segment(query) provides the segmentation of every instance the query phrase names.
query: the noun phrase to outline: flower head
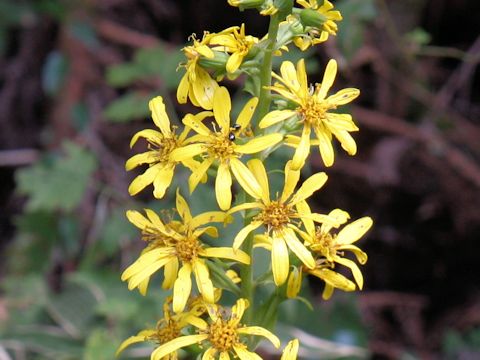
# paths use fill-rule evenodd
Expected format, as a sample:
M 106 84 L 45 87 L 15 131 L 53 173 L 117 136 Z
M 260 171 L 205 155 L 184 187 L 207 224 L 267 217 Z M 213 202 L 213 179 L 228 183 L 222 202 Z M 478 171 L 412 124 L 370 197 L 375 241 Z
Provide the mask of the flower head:
M 352 291 L 356 288 L 355 284 L 342 275 L 333 270 L 337 264 L 348 267 L 351 271 L 359 289 L 363 289 L 363 276 L 357 264 L 344 256 L 346 251 L 352 252 L 360 264 L 365 264 L 367 260 L 367 254 L 353 244 L 357 241 L 369 230 L 373 223 L 371 217 L 363 217 L 345 226 L 337 232 L 332 232 L 332 229 L 340 227 L 340 225 L 345 224 L 350 217 L 348 213 L 339 209 L 335 209 L 328 214 L 329 217 L 336 220 L 337 224 L 329 223 L 325 223 L 318 227 L 307 229 L 307 233 L 300 231 L 299 233 L 305 241 L 305 245 L 311 250 L 315 258 L 316 265 L 314 269 L 303 268 L 302 271 L 320 278 L 325 281 L 326 285 L 324 290 L 323 297 L 327 299 L 331 296 L 334 288 L 338 288 L 345 291 Z M 298 283 L 301 279 L 292 277 L 289 281 L 291 293 L 288 297 L 295 297 L 300 287 Z M 297 272 L 295 276 L 302 277 Z
M 226 69 L 228 73 L 234 73 L 240 66 L 243 60 L 255 44 L 259 41 L 255 36 L 245 35 L 245 26 L 243 23 L 240 28 L 236 27 L 232 27 L 224 31 L 220 34 L 213 35 L 210 41 L 211 45 L 218 45 L 213 49 L 223 51 L 231 54 L 226 64 Z
M 230 96 L 226 88 L 221 87 L 215 92 L 213 106 L 213 115 L 216 121 L 212 130 L 201 122 L 206 117 L 212 114 L 211 112 L 203 112 L 196 115 L 187 115 L 183 120 L 185 125 L 192 128 L 198 135 L 192 137 L 195 143 L 186 146 L 175 151 L 175 158 L 187 160 L 199 155 L 203 157 L 201 164 L 192 173 L 189 179 L 190 192 L 194 190 L 207 171 L 213 164 L 218 165 L 215 187 L 217 201 L 222 211 L 230 208 L 232 197 L 231 189 L 232 183 L 232 174 L 246 192 L 255 197 L 260 196 L 261 190 L 255 178 L 250 171 L 239 159 L 243 155 L 257 153 L 282 141 L 282 134 L 272 134 L 255 137 L 244 143 L 239 143 L 244 140 L 244 134 L 251 134 L 250 121 L 259 99 L 253 98 L 247 102 L 237 119 L 236 123 L 232 125 L 230 119 L 231 103 Z
M 157 323 L 155 328 L 147 329 L 141 331 L 136 335 L 130 337 L 121 343 L 116 352 L 117 356 L 127 348 L 133 344 L 148 341 L 154 342 L 158 345 L 164 344 L 181 336 L 182 330 L 190 325 L 189 320 L 192 317 L 197 317 L 202 315 L 206 311 L 206 307 L 201 308 L 197 306 L 191 307 L 184 312 L 173 314 L 171 308 L 172 299 L 169 295 L 164 303 L 163 310 L 164 315 Z M 173 360 L 177 359 L 177 353 L 175 352 L 164 359 L 167 360 Z
M 316 84 L 314 88 L 308 86 L 304 61 L 302 58 L 297 64 L 296 70 L 292 62 L 284 61 L 281 66 L 281 76 L 272 74 L 279 82 L 270 88 L 297 106 L 293 109 L 275 110 L 269 113 L 260 121 L 259 126 L 265 128 L 282 121 L 296 117 L 303 128 L 301 137 L 289 136 L 286 140 L 287 144 L 296 147 L 292 168 L 297 169 L 302 167 L 309 153 L 311 145 L 318 145 L 321 156 L 325 166 L 331 166 L 334 161 L 334 152 L 332 144 L 332 135 L 336 137 L 345 151 L 350 155 L 355 155 L 357 149 L 356 144 L 349 132 L 358 131 L 358 127 L 354 124 L 351 115 L 332 112 L 339 106 L 349 103 L 359 95 L 359 90 L 354 88 L 343 89 L 332 95 L 327 96 L 336 76 L 337 64 L 335 60 L 330 60 L 327 65 L 322 83 Z M 316 136 L 316 141 L 310 141 L 312 129 Z
M 322 1 L 322 5 L 319 5 L 319 0 L 297 0 L 297 3 L 301 5 L 304 9 L 300 14 L 301 19 L 305 24 L 305 34 L 294 37 L 293 41 L 296 46 L 303 51 L 304 51 L 310 47 L 328 40 L 329 35 L 336 35 L 338 28 L 336 21 L 341 21 L 342 17 L 339 11 L 333 10 L 334 6 L 330 1 L 326 0 Z
M 236 235 L 233 245 L 233 249 L 238 249 L 251 232 L 262 226 L 265 230 L 263 235 L 257 238 L 263 242 L 263 246 L 271 250 L 273 279 L 276 285 L 281 285 L 286 281 L 289 271 L 289 249 L 297 256 L 307 268 L 313 269 L 315 265 L 314 257 L 304 244 L 299 240 L 296 234 L 299 230 L 299 220 L 308 228 L 314 228 L 314 221 L 318 222 L 331 221 L 328 216 L 311 212 L 309 207 L 305 200 L 325 184 L 328 176 L 324 173 L 317 173 L 306 179 L 298 190 L 294 191 L 300 176 L 300 170 L 292 170 L 290 160 L 285 166 L 285 182 L 282 194 L 275 199 L 270 198 L 267 174 L 261 160 L 253 159 L 248 162 L 248 166 L 262 188 L 262 193 L 256 202 L 243 204 L 233 207 L 229 213 L 247 209 L 258 210 L 257 214 L 253 217 L 251 223 L 246 226 Z
M 213 102 L 213 95 L 218 86 L 217 82 L 213 80 L 207 71 L 200 66 L 198 62 L 201 57 L 211 59 L 215 57 L 214 52 L 208 46 L 210 40 L 213 34 L 205 33 L 201 41 L 197 40 L 193 34 L 192 36 L 193 44 L 182 48 L 187 60 L 186 64 L 180 65 L 186 68 L 186 72 L 179 83 L 177 90 L 177 99 L 180 104 L 186 103 L 188 97 L 194 105 L 208 110 L 212 108 Z
M 149 168 L 142 174 L 136 177 L 129 186 L 129 191 L 130 195 L 135 195 L 149 185 L 153 183 L 154 189 L 153 195 L 157 198 L 162 198 L 170 185 L 173 177 L 175 168 L 179 161 L 171 156 L 172 151 L 188 143 L 187 136 L 190 130 L 186 127 L 179 136 L 175 132 L 175 128 L 170 125 L 169 119 L 166 113 L 162 97 L 159 96 L 152 99 L 149 103 L 149 107 L 152 113 L 153 121 L 160 131 L 149 129 L 142 130 L 134 135 L 130 144 L 131 148 L 137 142 L 139 138 L 145 138 L 148 143 L 148 151 L 134 156 L 127 160 L 125 167 L 127 171 L 133 169 L 142 164 L 148 164 Z M 191 169 L 195 167 L 196 162 L 191 160 L 181 161 Z
M 197 329 L 197 334 L 181 336 L 167 343 L 160 345 L 151 355 L 151 360 L 159 360 L 175 352 L 179 349 L 195 344 L 200 344 L 200 346 L 207 349 L 203 354 L 202 359 L 207 360 L 221 359 L 229 359 L 233 356 L 242 359 L 259 359 L 258 355 L 250 351 L 247 346 L 245 337 L 251 335 L 258 336 L 262 336 L 269 340 L 277 348 L 281 345 L 278 338 L 268 330 L 258 326 L 244 326 L 241 322 L 245 310 L 249 305 L 247 300 L 243 299 L 239 299 L 230 311 L 218 305 L 213 304 L 207 307 L 209 317 L 208 321 L 198 318 L 191 322 Z
M 250 257 L 244 252 L 225 247 L 208 247 L 199 239 L 204 233 L 214 237 L 218 236 L 217 229 L 212 226 L 203 226 L 212 222 L 224 222 L 228 219 L 225 213 L 216 211 L 203 213 L 193 217 L 185 200 L 177 190 L 176 207 L 182 221 L 171 221 L 165 224 L 153 210 L 145 209 L 147 217 L 136 211 L 131 210 L 127 212 L 127 219 L 142 230 L 142 239 L 147 242 L 147 246 L 138 259 L 125 270 L 122 275 L 122 281 L 128 281 L 128 288 L 131 290 L 138 287 L 142 295 L 147 292 L 148 284 L 151 276 L 160 269 L 164 267 L 164 279 L 162 287 L 166 289 L 173 287 L 173 309 L 177 313 L 182 311 L 191 293 L 191 275 L 194 274 L 198 290 L 206 302 L 214 303 L 214 289 L 206 263 L 209 258 L 222 258 L 229 259 L 246 264 L 250 263 Z

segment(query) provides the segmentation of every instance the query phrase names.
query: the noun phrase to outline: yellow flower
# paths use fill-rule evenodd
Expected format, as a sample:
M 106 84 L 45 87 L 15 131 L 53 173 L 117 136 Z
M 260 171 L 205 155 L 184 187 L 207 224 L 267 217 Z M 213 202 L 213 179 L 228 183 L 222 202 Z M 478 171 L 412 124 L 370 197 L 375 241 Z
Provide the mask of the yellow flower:
M 193 272 L 198 290 L 207 303 L 214 303 L 214 289 L 206 263 L 208 258 L 225 258 L 247 264 L 251 263 L 249 256 L 244 252 L 225 247 L 208 247 L 201 241 L 200 237 L 205 234 L 215 237 L 219 234 L 214 226 L 202 226 L 211 222 L 224 222 L 228 219 L 225 213 L 216 211 L 203 213 L 193 217 L 185 200 L 177 190 L 176 207 L 182 221 L 175 221 L 165 224 L 153 210 L 145 209 L 147 217 L 136 211 L 127 211 L 127 219 L 142 230 L 142 238 L 149 243 L 138 259 L 125 270 L 122 275 L 122 281 L 128 281 L 128 288 L 131 290 L 138 287 L 142 294 L 146 293 L 150 277 L 160 269 L 164 267 L 164 279 L 162 287 L 166 289 L 173 288 L 173 308 L 176 313 L 182 312 L 191 293 L 191 276 Z
M 172 314 L 170 307 L 172 301 L 171 297 L 167 297 L 163 307 L 164 316 L 157 323 L 155 329 L 146 329 L 141 331 L 136 335 L 130 337 L 121 343 L 116 352 L 116 357 L 128 347 L 133 344 L 147 341 L 151 341 L 157 344 L 164 344 L 181 336 L 183 329 L 190 325 L 189 320 L 192 316 L 199 317 L 206 311 L 206 307 L 192 307 L 186 311 L 178 314 Z M 177 360 L 177 353 L 173 352 L 163 359 L 166 360 Z
M 345 151 L 350 155 L 355 155 L 357 149 L 356 144 L 349 132 L 358 131 L 358 127 L 354 124 L 351 115 L 331 112 L 339 106 L 349 103 L 359 95 L 359 90 L 354 88 L 343 89 L 332 95 L 327 97 L 327 94 L 333 83 L 337 72 L 337 64 L 335 60 L 330 60 L 327 65 L 322 83 L 316 85 L 314 89 L 308 86 L 304 61 L 302 58 L 297 64 L 297 68 L 289 61 L 283 62 L 281 66 L 281 75 L 271 74 L 280 81 L 270 88 L 297 105 L 295 109 L 274 110 L 266 115 L 260 122 L 259 127 L 265 128 L 277 123 L 291 118 L 295 116 L 303 126 L 301 137 L 289 136 L 286 140 L 288 144 L 297 148 L 293 160 L 292 168 L 297 169 L 302 167 L 310 151 L 310 145 L 318 145 L 321 156 L 326 167 L 331 166 L 334 161 L 334 152 L 332 144 L 332 135 L 336 137 Z M 314 142 L 310 140 L 312 128 L 318 140 Z
M 213 103 L 213 95 L 218 86 L 217 82 L 211 78 L 208 72 L 197 63 L 201 56 L 210 59 L 214 58 L 214 52 L 207 46 L 213 34 L 209 34 L 205 33 L 201 41 L 198 41 L 192 34 L 193 45 L 187 46 L 183 48 L 184 53 L 187 58 L 187 63 L 183 65 L 186 69 L 186 72 L 182 78 L 177 89 L 177 101 L 181 104 L 187 103 L 187 97 L 194 105 L 208 110 L 212 109 Z
M 239 68 L 243 60 L 253 46 L 259 42 L 258 38 L 249 35 L 245 35 L 245 26 L 243 23 L 240 28 L 236 27 L 232 27 L 219 34 L 213 35 L 210 41 L 210 44 L 219 46 L 213 48 L 216 50 L 224 51 L 231 54 L 226 64 L 226 69 L 228 73 L 233 73 Z
M 213 360 L 217 358 L 224 360 L 228 360 L 232 358 L 247 359 L 259 359 L 260 357 L 255 353 L 250 351 L 247 346 L 245 337 L 253 335 L 258 336 L 262 336 L 269 340 L 277 349 L 281 345 L 278 338 L 268 330 L 258 326 L 243 326 L 240 322 L 245 310 L 249 305 L 247 299 L 239 299 L 230 311 L 217 305 L 207 306 L 209 317 L 208 321 L 198 318 L 190 323 L 197 328 L 197 334 L 189 335 L 184 335 L 159 346 L 151 355 L 151 360 L 160 360 L 182 348 L 198 343 L 201 347 L 206 349 L 202 356 L 202 360 Z
M 228 213 L 249 209 L 259 209 L 258 213 L 253 217 L 251 223 L 246 226 L 236 235 L 233 245 L 233 249 L 239 249 L 249 233 L 263 225 L 266 231 L 262 237 L 265 247 L 271 250 L 272 271 L 275 284 L 280 287 L 286 280 L 289 272 L 289 249 L 298 257 L 307 268 L 314 269 L 315 261 L 311 253 L 297 237 L 296 233 L 299 229 L 298 220 L 302 221 L 307 228 L 314 227 L 314 222 L 330 221 L 329 216 L 311 213 L 309 206 L 305 200 L 325 184 L 328 176 L 324 173 L 317 173 L 306 179 L 298 190 L 294 192 L 300 176 L 300 170 L 292 170 L 290 160 L 285 166 L 285 182 L 282 194 L 274 200 L 270 199 L 268 180 L 265 169 L 261 161 L 257 159 L 253 159 L 248 162 L 248 166 L 256 178 L 262 189 L 262 193 L 256 202 L 242 204 L 232 208 Z
M 214 163 L 218 164 L 218 170 L 215 185 L 216 198 L 220 208 L 225 211 L 230 208 L 232 199 L 231 187 L 232 183 L 232 174 L 246 192 L 255 197 L 260 196 L 261 191 L 260 186 L 250 171 L 239 159 L 242 155 L 257 153 L 276 144 L 282 140 L 282 134 L 272 134 L 256 137 L 243 144 L 237 144 L 244 132 L 248 132 L 251 118 L 259 99 L 253 97 L 244 107 L 234 125 L 230 124 L 231 101 L 227 88 L 221 87 L 215 92 L 213 106 L 213 113 L 216 123 L 211 130 L 200 121 L 211 113 L 204 112 L 194 115 L 188 114 L 183 120 L 184 124 L 199 134 L 192 137 L 196 143 L 175 150 L 174 155 L 176 159 L 188 160 L 198 155 L 203 155 L 203 161 L 192 173 L 189 179 L 190 192 L 193 192 L 200 180 Z
M 314 45 L 324 42 L 328 39 L 329 35 L 336 35 L 338 28 L 335 21 L 341 21 L 342 17 L 339 11 L 333 10 L 334 6 L 330 1 L 326 0 L 322 1 L 322 5 L 320 6 L 317 0 L 297 0 L 297 3 L 304 7 L 304 8 L 312 11 L 314 16 L 318 18 L 321 25 L 311 26 L 306 26 L 306 33 L 301 36 L 294 37 L 293 41 L 296 46 L 303 51 Z
M 319 227 L 307 229 L 306 233 L 300 231 L 299 233 L 305 241 L 305 245 L 313 252 L 315 259 L 316 265 L 314 269 L 303 269 L 304 272 L 318 277 L 322 279 L 326 282 L 323 297 L 327 299 L 332 295 L 334 287 L 346 291 L 353 291 L 357 287 L 350 280 L 332 270 L 336 263 L 346 266 L 351 270 L 356 283 L 359 289 L 363 289 L 363 276 L 357 264 L 351 260 L 344 257 L 345 251 L 350 251 L 353 253 L 360 264 L 365 264 L 368 258 L 366 253 L 353 244 L 358 240 L 369 230 L 373 223 L 371 217 L 363 217 L 345 226 L 335 234 L 331 234 L 332 228 L 337 228 L 341 225 L 347 222 L 350 217 L 348 213 L 339 209 L 335 209 L 328 214 L 329 217 L 336 220 L 337 224 L 333 225 L 333 222 L 323 224 Z M 300 286 L 298 283 L 301 279 L 289 278 L 290 294 L 287 288 L 288 297 L 296 297 L 292 294 L 298 293 Z M 295 276 L 301 277 L 301 274 L 295 273 Z
M 163 197 L 173 178 L 175 167 L 179 161 L 171 156 L 172 151 L 188 143 L 187 136 L 190 129 L 185 128 L 180 135 L 175 135 L 175 128 L 170 125 L 169 119 L 166 113 L 162 97 L 159 96 L 152 99 L 149 103 L 149 107 L 152 113 L 153 122 L 160 130 L 147 129 L 137 132 L 133 137 L 130 144 L 132 148 L 139 138 L 145 138 L 149 144 L 147 152 L 135 155 L 127 160 L 125 167 L 127 171 L 131 170 L 142 164 L 148 164 L 149 168 L 142 174 L 136 177 L 129 186 L 129 193 L 133 196 L 149 185 L 153 183 L 154 190 L 153 195 L 159 199 Z M 195 167 L 196 161 L 187 160 L 182 163 L 193 170 Z

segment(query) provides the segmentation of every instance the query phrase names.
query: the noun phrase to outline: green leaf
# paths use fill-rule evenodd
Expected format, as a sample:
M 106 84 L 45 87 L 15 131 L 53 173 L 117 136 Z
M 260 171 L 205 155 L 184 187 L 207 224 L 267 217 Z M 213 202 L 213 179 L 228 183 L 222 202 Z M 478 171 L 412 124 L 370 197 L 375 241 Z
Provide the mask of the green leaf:
M 86 344 L 84 349 L 83 360 L 110 360 L 115 358 L 115 352 L 117 347 L 120 342 L 120 339 L 112 338 L 112 334 L 105 329 L 100 328 L 92 330 L 87 339 Z
M 150 115 L 149 114 L 148 101 L 155 95 L 150 93 L 145 94 L 140 92 L 134 91 L 135 92 L 130 92 L 122 96 L 108 105 L 104 112 L 104 116 L 109 120 L 116 122 L 125 122 L 136 119 L 144 118 Z
M 80 338 L 85 335 L 95 315 L 95 307 L 98 302 L 91 290 L 84 286 L 68 281 L 67 281 L 61 293 L 56 294 L 50 293 L 46 306 L 47 311 L 50 315 L 68 334 L 74 338 Z
M 50 161 L 46 159 L 31 166 L 17 171 L 16 175 L 17 189 L 20 194 L 28 195 L 28 199 L 26 207 L 28 211 L 44 210 L 48 211 L 59 210 L 71 211 L 81 202 L 91 176 L 96 168 L 96 159 L 94 155 L 87 150 L 73 143 L 65 142 L 63 145 L 64 156 L 57 157 Z

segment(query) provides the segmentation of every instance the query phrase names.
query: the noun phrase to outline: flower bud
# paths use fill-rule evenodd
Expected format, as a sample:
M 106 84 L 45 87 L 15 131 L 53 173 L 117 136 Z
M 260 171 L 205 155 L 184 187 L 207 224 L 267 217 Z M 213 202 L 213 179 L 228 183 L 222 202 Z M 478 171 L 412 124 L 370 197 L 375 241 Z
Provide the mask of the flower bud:
M 305 9 L 301 11 L 300 12 L 300 19 L 302 23 L 306 26 L 310 26 L 322 29 L 324 23 L 328 20 L 328 18 L 319 12 L 311 9 Z
M 240 8 L 240 10 L 255 8 L 258 8 L 263 5 L 264 1 L 265 0 L 228 0 L 229 5 Z
M 214 55 L 214 57 L 212 58 L 200 57 L 198 61 L 200 66 L 205 69 L 210 69 L 216 71 L 221 70 L 225 70 L 226 64 L 229 56 L 225 52 L 217 51 L 213 51 Z

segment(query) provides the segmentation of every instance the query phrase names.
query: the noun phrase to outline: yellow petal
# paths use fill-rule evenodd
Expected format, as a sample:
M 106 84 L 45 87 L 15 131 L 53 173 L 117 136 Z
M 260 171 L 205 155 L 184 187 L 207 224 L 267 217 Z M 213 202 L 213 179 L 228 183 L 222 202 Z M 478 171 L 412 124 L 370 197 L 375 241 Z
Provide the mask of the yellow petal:
M 258 202 L 254 202 L 250 203 L 246 203 L 240 204 L 231 208 L 227 213 L 230 214 L 232 214 L 239 211 L 251 209 L 256 208 L 262 208 L 263 206 L 263 204 Z
M 149 167 L 144 173 L 138 176 L 133 180 L 128 189 L 130 195 L 135 195 L 149 185 L 154 181 L 158 172 L 166 165 L 159 163 Z
M 171 289 L 174 284 L 175 280 L 177 279 L 179 263 L 177 258 L 174 258 L 164 266 L 164 280 L 162 284 L 162 288 L 165 289 Z
M 237 332 L 241 334 L 246 334 L 251 335 L 262 336 L 269 340 L 274 346 L 275 348 L 279 348 L 280 346 L 280 342 L 279 338 L 265 328 L 258 326 L 247 326 L 249 327 L 245 327 L 237 329 Z
M 143 271 L 143 269 L 160 260 L 166 258 L 170 258 L 169 248 L 157 248 L 143 253 L 137 260 L 133 263 L 122 273 L 121 278 L 122 282 L 127 280 L 136 274 Z
M 249 307 L 249 303 L 247 299 L 241 298 L 236 301 L 236 302 L 234 306 L 232 306 L 232 312 L 231 310 L 232 316 L 232 321 L 234 324 L 238 324 L 243 316 L 245 310 Z
M 126 212 L 126 216 L 129 221 L 138 228 L 142 230 L 143 230 L 148 227 L 151 226 L 151 222 L 146 218 L 139 212 L 134 210 L 129 210 Z
M 160 360 L 164 359 L 168 355 L 174 353 L 181 348 L 189 346 L 198 343 L 200 343 L 208 338 L 208 334 L 203 334 L 199 335 L 191 335 L 181 336 L 164 344 L 161 345 L 152 352 L 151 356 L 151 360 Z
M 300 242 L 294 233 L 291 229 L 287 228 L 281 232 L 282 236 L 286 243 L 288 247 L 302 262 L 306 266 L 311 269 L 315 268 L 315 261 L 312 255 L 308 249 Z
M 155 124 L 161 131 L 164 136 L 170 137 L 171 135 L 170 122 L 166 113 L 165 109 L 165 105 L 161 96 L 158 96 L 149 101 L 149 108 L 152 113 L 152 117 Z
M 145 296 L 147 293 L 148 288 L 150 280 L 150 278 L 148 277 L 141 281 L 137 287 L 139 292 L 142 296 Z
M 212 164 L 213 163 L 213 159 L 209 158 L 207 158 L 193 171 L 188 180 L 189 188 L 190 193 L 192 193 L 195 189 L 200 181 L 201 181 Z
M 230 121 L 231 101 L 229 93 L 227 89 L 223 86 L 216 89 L 213 100 L 213 111 L 215 119 L 220 126 L 223 133 L 228 133 L 230 128 Z
M 350 215 L 345 211 L 337 208 L 337 209 L 332 210 L 328 215 L 328 216 L 331 220 L 326 222 L 322 225 L 320 229 L 322 233 L 326 233 L 330 232 L 331 228 L 334 227 L 336 228 L 348 221 L 349 218 L 350 220 Z
M 202 249 L 202 255 L 206 257 L 222 258 L 227 259 L 233 260 L 245 264 L 250 264 L 250 257 L 246 253 L 241 250 L 234 250 L 233 248 L 223 247 L 214 247 L 210 248 Z
M 281 201 L 284 202 L 290 197 L 294 190 L 299 180 L 300 176 L 300 171 L 298 170 L 292 170 L 291 167 L 291 161 L 288 161 L 285 167 L 285 182 L 281 197 Z
M 335 60 L 331 59 L 328 63 L 326 68 L 322 82 L 319 90 L 317 95 L 319 100 L 324 100 L 335 79 L 336 74 L 337 70 L 337 64 Z
M 306 201 L 300 201 L 295 204 L 298 213 L 305 227 L 306 231 L 310 234 L 314 234 L 315 232 L 315 228 L 314 224 L 312 220 L 302 216 L 311 214 L 311 211 L 309 206 Z
M 157 331 L 153 330 L 150 330 L 148 334 L 144 332 L 140 336 L 140 334 L 133 336 L 129 337 L 128 339 L 124 340 L 116 351 L 115 356 L 117 356 L 126 348 L 131 345 L 135 343 L 142 342 L 146 341 L 149 335 L 153 335 Z
M 367 254 L 357 247 L 358 246 L 352 245 L 342 245 L 340 248 L 343 252 L 344 250 L 353 252 L 360 264 L 364 264 L 367 262 L 368 258 Z
M 348 267 L 351 270 L 355 280 L 360 290 L 363 288 L 363 276 L 357 264 L 354 262 L 348 259 L 339 257 L 335 257 L 334 261 L 338 263 Z
M 129 278 L 128 283 L 128 289 L 131 290 L 135 288 L 143 281 L 161 268 L 172 259 L 169 256 L 164 258 L 160 259 L 149 265 L 144 267 L 138 272 L 134 275 Z
M 267 251 L 271 251 L 272 249 L 272 238 L 264 234 L 257 234 L 255 235 L 254 236 L 254 248 L 256 248 L 258 247 L 266 249 Z
M 256 137 L 249 141 L 245 144 L 241 145 L 235 145 L 235 151 L 239 153 L 246 154 L 252 154 L 257 153 L 266 149 L 276 144 L 282 140 L 283 136 L 277 132 L 273 134 L 269 134 L 264 136 L 260 136 Z
M 354 88 L 347 88 L 339 91 L 326 99 L 328 103 L 335 105 L 343 105 L 349 103 L 359 96 L 360 95 L 360 91 L 358 89 Z
M 227 215 L 227 213 L 219 211 L 208 211 L 210 212 L 205 212 L 198 215 L 193 218 L 190 222 L 190 227 L 192 228 L 196 228 L 205 224 L 213 222 L 227 222 L 233 219 L 229 219 L 229 215 Z
M 314 192 L 318 190 L 324 185 L 327 180 L 328 176 L 323 172 L 317 173 L 311 176 L 303 182 L 303 183 L 292 198 L 290 202 L 291 204 L 295 204 L 306 199 L 311 196 Z
M 126 171 L 129 171 L 135 168 L 140 165 L 145 164 L 149 164 L 154 163 L 158 161 L 158 157 L 156 156 L 157 152 L 155 151 L 148 151 L 148 152 L 137 154 L 133 156 L 126 161 L 125 166 Z
M 213 284 L 211 280 L 208 268 L 203 260 L 198 259 L 193 262 L 193 268 L 195 276 L 197 287 L 203 298 L 206 302 L 210 303 L 214 303 L 214 291 Z
M 299 343 L 298 339 L 294 339 L 289 342 L 283 351 L 282 355 L 280 359 L 281 360 L 296 360 L 299 347 Z
M 327 283 L 325 283 L 325 287 L 323 293 L 322 292 L 322 297 L 324 300 L 328 300 L 332 296 L 334 289 L 335 288 Z
M 235 236 L 232 247 L 235 249 L 239 249 L 248 235 L 253 231 L 262 225 L 262 221 L 252 221 L 252 222 L 240 230 L 238 234 Z
M 329 269 L 325 268 L 318 269 L 308 271 L 313 275 L 318 277 L 323 280 L 328 284 L 334 287 L 348 292 L 350 291 L 354 291 L 356 288 L 355 284 L 344 276 Z
M 320 154 L 324 163 L 326 167 L 329 167 L 333 165 L 334 159 L 334 153 L 332 145 L 330 136 L 323 129 L 319 128 L 315 128 L 315 132 L 317 137 L 319 141 L 319 148 Z
M 222 351 L 219 356 L 219 360 L 229 360 L 231 359 L 227 351 Z M 212 359 L 213 360 L 215 360 L 214 356 Z M 240 360 L 242 360 L 241 358 Z
M 352 156 L 356 154 L 357 150 L 357 147 L 355 141 L 349 133 L 345 130 L 337 130 L 331 129 L 336 138 L 340 141 L 342 147 L 348 154 Z
M 191 144 L 176 149 L 171 152 L 170 157 L 173 161 L 182 161 L 190 159 L 204 152 L 205 150 L 205 145 L 201 144 Z
M 259 125 L 260 128 L 265 128 L 290 118 L 296 115 L 297 113 L 296 111 L 292 110 L 273 110 L 264 116 L 260 122 Z
M 174 173 L 175 165 L 170 164 L 159 170 L 153 182 L 154 190 L 153 194 L 155 198 L 160 199 L 164 196 L 167 189 L 170 185 L 172 181 Z
M 195 98 L 203 109 L 209 110 L 213 108 L 213 96 L 215 91 L 218 87 L 218 84 L 210 76 L 207 72 L 198 66 L 196 66 L 195 71 L 196 76 L 196 80 L 193 84 L 193 93 Z
M 310 126 L 305 126 L 303 129 L 301 139 L 299 144 L 295 152 L 291 165 L 292 170 L 300 170 L 304 166 L 306 158 L 307 158 L 310 152 Z
M 258 199 L 262 198 L 262 190 L 260 186 L 255 178 L 249 169 L 239 160 L 233 157 L 230 161 L 230 167 L 232 171 L 235 178 L 243 189 L 250 195 L 255 198 Z
M 182 78 L 178 86 L 176 95 L 178 103 L 180 104 L 184 104 L 187 102 L 187 98 L 190 85 L 189 82 L 188 76 L 188 72 L 186 72 Z
M 232 54 L 227 61 L 226 65 L 226 69 L 228 73 L 234 73 L 240 66 L 242 62 L 244 55 L 239 52 L 236 52 Z
M 260 159 L 252 159 L 248 161 L 247 165 L 250 170 L 258 182 L 261 187 L 262 191 L 262 199 L 267 205 L 270 201 L 269 186 L 268 177 L 264 165 Z
M 218 169 L 218 172 L 216 177 L 215 188 L 217 202 L 219 206 L 222 210 L 227 210 L 231 207 L 232 194 L 231 192 L 232 178 L 227 164 L 221 163 Z
M 182 120 L 182 122 L 184 125 L 189 127 L 199 134 L 206 136 L 209 136 L 211 133 L 210 129 L 201 122 L 202 118 L 200 117 L 195 116 L 191 114 L 187 114 Z M 213 113 L 209 111 L 205 111 L 201 113 L 206 116 L 203 117 L 205 117 L 209 116 Z
M 245 105 L 239 115 L 237 119 L 236 124 L 240 125 L 240 129 L 245 129 L 249 124 L 254 113 L 257 105 L 258 103 L 258 99 L 259 98 L 255 97 L 249 100 Z
M 255 353 L 248 350 L 245 345 L 240 344 L 238 345 L 233 345 L 233 349 L 240 360 L 263 360 L 260 356 Z
M 292 62 L 288 61 L 284 61 L 281 65 L 280 72 L 283 79 L 285 85 L 294 92 L 297 92 L 300 88 L 300 84 L 297 78 L 297 75 L 296 70 Z
M 130 144 L 130 148 L 132 148 L 139 138 L 143 137 L 144 138 L 148 141 L 154 143 L 159 143 L 161 142 L 163 138 L 163 134 L 155 130 L 151 129 L 144 129 L 134 134 L 134 135 L 131 140 Z
M 191 291 L 191 275 L 192 269 L 189 263 L 184 263 L 178 272 L 178 276 L 174 284 L 173 295 L 173 302 L 172 306 L 175 313 L 179 313 L 183 311 L 190 295 Z
M 373 223 L 372 219 L 369 217 L 363 217 L 345 226 L 338 234 L 336 240 L 337 244 L 351 244 L 355 242 L 363 236 L 371 227 Z
M 198 45 L 200 46 L 196 46 L 195 49 L 198 53 L 207 58 L 214 58 L 215 55 L 213 51 L 206 45 Z
M 327 112 L 325 116 L 326 116 L 326 123 L 327 121 L 329 127 L 334 127 L 340 130 L 353 131 L 359 131 L 358 127 L 354 123 L 350 114 L 343 114 L 331 113 Z
M 289 270 L 289 258 L 288 249 L 285 242 L 281 236 L 274 231 L 273 237 L 271 258 L 272 256 L 272 270 L 275 284 L 278 286 L 282 285 L 287 279 Z
M 293 267 L 295 268 L 290 272 L 287 283 L 286 295 L 288 299 L 295 299 L 300 291 L 302 282 L 302 273 L 297 267 Z
M 306 73 L 305 62 L 303 58 L 297 62 L 296 72 L 299 84 L 300 84 L 300 89 L 306 93 L 308 89 L 308 82 Z
M 215 348 L 211 347 L 210 348 L 206 350 L 202 356 L 202 360 L 215 360 L 215 356 L 217 352 L 217 350 Z
M 176 198 L 176 209 L 184 222 L 185 223 L 189 223 L 192 219 L 190 209 L 185 199 L 180 193 L 179 189 L 177 187 Z

